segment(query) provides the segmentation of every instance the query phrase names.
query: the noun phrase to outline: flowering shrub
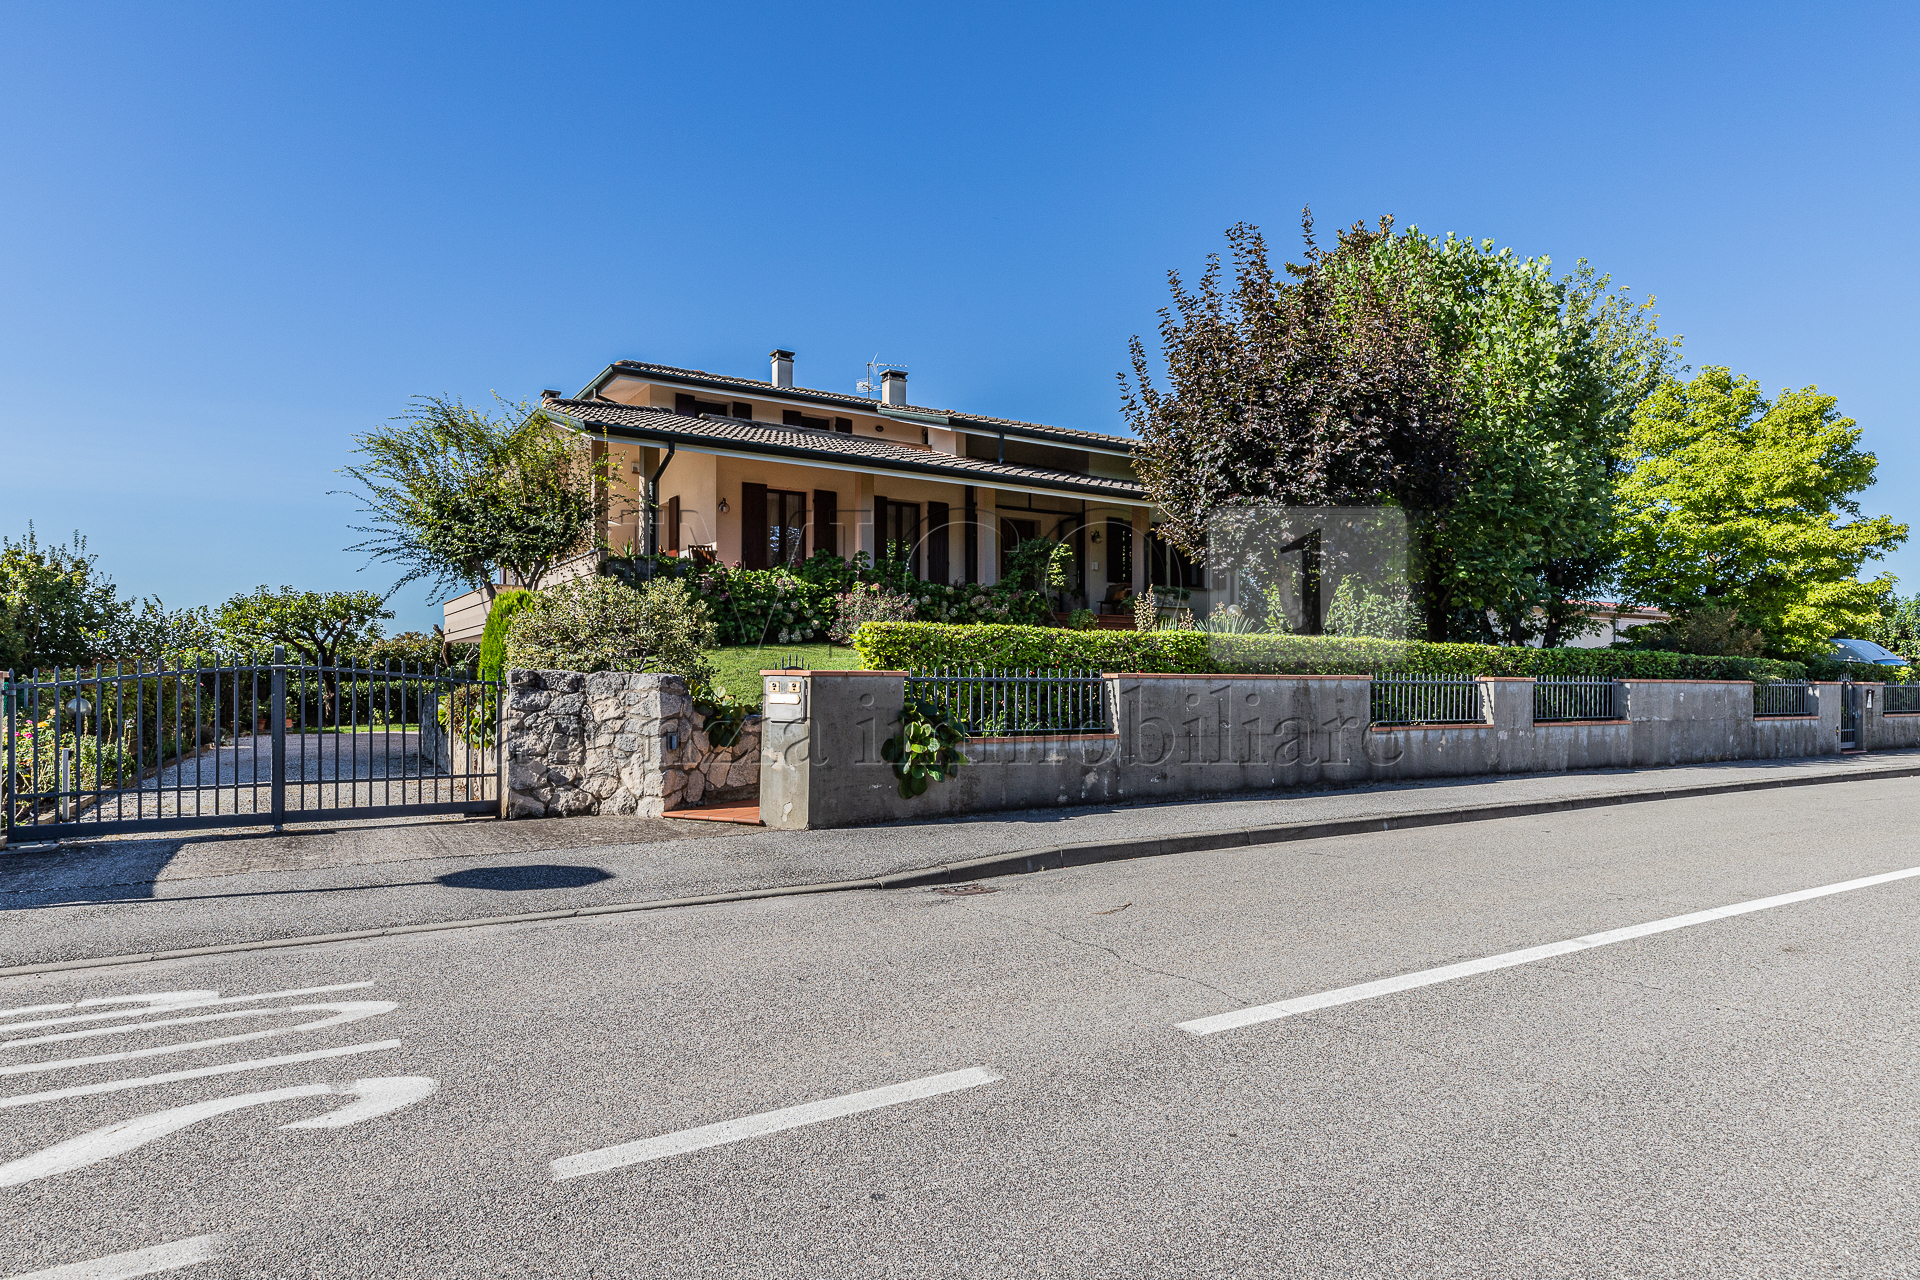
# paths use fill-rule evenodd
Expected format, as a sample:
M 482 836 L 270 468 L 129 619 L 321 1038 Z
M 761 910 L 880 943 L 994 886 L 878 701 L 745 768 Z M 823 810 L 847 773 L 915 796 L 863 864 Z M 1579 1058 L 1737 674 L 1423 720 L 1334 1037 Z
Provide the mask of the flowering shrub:
M 836 644 L 847 644 L 860 625 L 870 621 L 913 621 L 917 612 L 915 600 L 878 583 L 856 583 L 833 598 L 836 617 L 829 633 Z

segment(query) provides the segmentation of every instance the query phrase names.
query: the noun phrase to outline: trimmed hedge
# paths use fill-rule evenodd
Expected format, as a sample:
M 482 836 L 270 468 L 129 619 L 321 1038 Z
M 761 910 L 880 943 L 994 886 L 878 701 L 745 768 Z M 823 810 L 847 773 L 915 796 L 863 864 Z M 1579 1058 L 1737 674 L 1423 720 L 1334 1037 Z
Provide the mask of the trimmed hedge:
M 866 669 L 925 671 L 944 667 L 1051 668 L 1150 673 L 1368 674 L 1381 671 L 1490 676 L 1552 676 L 1779 681 L 1808 678 L 1804 664 L 1776 660 L 1702 656 L 1640 650 L 1506 647 L 1299 635 L 1213 635 L 1196 631 L 1073 631 L 1047 627 L 874 622 L 862 625 L 852 639 Z

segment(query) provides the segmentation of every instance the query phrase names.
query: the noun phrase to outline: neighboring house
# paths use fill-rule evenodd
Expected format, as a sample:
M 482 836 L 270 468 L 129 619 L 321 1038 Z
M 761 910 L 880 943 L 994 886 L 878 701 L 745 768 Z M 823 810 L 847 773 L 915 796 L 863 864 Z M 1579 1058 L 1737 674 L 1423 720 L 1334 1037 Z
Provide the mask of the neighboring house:
M 1595 623 L 1595 629 L 1565 641 L 1566 647 L 1597 648 L 1610 647 L 1616 639 L 1626 639 L 1628 632 L 1637 627 L 1670 621 L 1670 615 L 1656 608 L 1631 606 L 1609 601 L 1576 601 L 1583 606 L 1586 616 Z
M 925 580 L 989 585 L 998 580 L 1007 550 L 1032 537 L 1068 543 L 1075 553 L 1067 594 L 1099 612 L 1122 593 L 1153 585 L 1189 588 L 1200 613 L 1206 609 L 1205 572 L 1153 533 L 1154 516 L 1131 465 L 1133 438 L 916 406 L 908 403 L 906 371 L 886 371 L 879 400 L 794 386 L 792 351 L 775 350 L 768 382 L 632 361 L 613 363 L 573 398 L 545 392 L 543 411 L 593 437 L 595 448 L 616 454 L 615 472 L 624 482 L 605 533 L 610 547 L 677 555 L 706 555 L 751 569 L 797 563 L 818 550 L 877 557 L 895 543 L 907 548 L 913 573 Z M 457 641 L 478 638 L 487 608 L 477 591 L 445 603 L 447 635 Z

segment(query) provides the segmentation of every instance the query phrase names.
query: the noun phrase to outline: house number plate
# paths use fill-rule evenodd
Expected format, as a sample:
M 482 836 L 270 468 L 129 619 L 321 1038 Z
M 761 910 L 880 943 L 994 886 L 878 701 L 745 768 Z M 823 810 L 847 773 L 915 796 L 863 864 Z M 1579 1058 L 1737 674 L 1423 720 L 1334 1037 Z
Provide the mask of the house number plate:
M 774 720 L 797 720 L 805 718 L 804 705 L 804 682 L 799 680 L 770 679 L 767 684 L 764 700 L 766 718 Z

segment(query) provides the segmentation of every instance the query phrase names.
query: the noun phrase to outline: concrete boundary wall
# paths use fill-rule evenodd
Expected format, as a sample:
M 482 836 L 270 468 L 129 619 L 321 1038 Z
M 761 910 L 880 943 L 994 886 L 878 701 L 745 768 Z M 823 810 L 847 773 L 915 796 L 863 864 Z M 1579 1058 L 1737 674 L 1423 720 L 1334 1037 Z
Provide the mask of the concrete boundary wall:
M 985 812 L 1405 780 L 1819 756 L 1839 752 L 1840 684 L 1818 684 L 1816 715 L 1754 719 L 1750 682 L 1623 680 L 1625 717 L 1615 721 L 1535 724 L 1531 678 L 1483 678 L 1483 723 L 1376 727 L 1369 725 L 1370 679 L 1355 677 L 1110 674 L 1104 677 L 1110 733 L 970 740 L 958 776 L 904 801 L 879 747 L 898 730 L 904 699 L 905 672 L 763 672 L 766 696 L 759 809 L 765 825 L 783 829 L 824 828 Z M 1881 717 L 1877 685 L 1860 685 L 1861 743 L 1866 748 L 1920 745 L 1920 714 Z

